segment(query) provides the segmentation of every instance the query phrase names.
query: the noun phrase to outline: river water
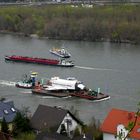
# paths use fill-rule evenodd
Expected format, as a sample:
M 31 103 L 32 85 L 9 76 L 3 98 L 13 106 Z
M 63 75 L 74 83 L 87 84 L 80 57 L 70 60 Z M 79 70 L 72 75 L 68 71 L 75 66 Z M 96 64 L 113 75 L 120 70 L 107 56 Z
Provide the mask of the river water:
M 52 106 L 61 106 L 69 110 L 72 106 L 78 111 L 80 119 L 86 123 L 89 123 L 94 116 L 98 120 L 103 121 L 109 111 L 113 108 L 126 109 L 124 110 L 137 111 L 137 105 L 140 100 L 140 45 L 120 44 L 115 44 L 107 42 L 89 42 L 69 41 L 51 40 L 31 38 L 7 35 L 0 35 L 0 96 L 10 99 L 14 101 L 16 107 L 20 109 L 24 107 L 28 107 L 32 114 L 33 114 L 39 104 L 42 104 Z M 25 89 L 21 89 L 14 87 L 12 83 L 6 81 L 11 81 L 15 82 L 20 79 L 23 74 L 27 74 L 31 71 L 35 71 L 39 73 L 37 77 L 46 78 L 50 78 L 54 76 L 58 76 L 62 78 L 71 77 L 75 77 L 86 84 L 88 88 L 95 89 L 100 88 L 102 93 L 103 92 L 108 94 L 112 97 L 108 100 L 100 102 L 95 102 L 83 99 L 71 98 L 65 98 L 61 99 L 57 98 L 45 97 L 32 95 L 30 90 Z M 12 63 L 6 63 L 4 59 L 4 55 L 17 55 L 32 56 L 48 58 L 58 58 L 48 52 L 53 47 L 65 47 L 72 55 L 71 59 L 75 61 L 75 67 L 71 68 L 67 68 L 50 66 L 38 65 L 34 64 Z

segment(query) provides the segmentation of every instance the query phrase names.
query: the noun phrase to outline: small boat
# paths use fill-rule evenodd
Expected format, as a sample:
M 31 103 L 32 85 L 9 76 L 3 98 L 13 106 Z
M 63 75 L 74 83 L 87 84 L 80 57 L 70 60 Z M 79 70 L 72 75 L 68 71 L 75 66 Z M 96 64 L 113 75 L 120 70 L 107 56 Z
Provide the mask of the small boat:
M 18 82 L 17 82 L 15 86 L 19 88 L 32 89 L 33 88 L 32 83 L 22 82 L 24 81 L 20 81 Z
M 99 93 L 93 90 L 82 90 L 77 92 L 71 93 L 70 94 L 70 95 L 76 97 L 86 99 L 95 101 L 99 101 L 106 100 L 110 98 L 110 96 L 100 92 Z
M 59 49 L 58 48 L 54 48 L 50 50 L 51 53 L 63 58 L 67 58 L 71 57 L 71 55 L 68 51 L 63 48 Z
M 22 80 L 19 81 L 14 85 L 19 88 L 31 89 L 35 87 L 36 78 L 38 73 L 36 72 L 31 72 L 30 76 L 28 77 L 26 74 L 24 75 Z
M 7 61 L 19 62 L 32 63 L 38 64 L 49 65 L 55 66 L 68 67 L 73 67 L 74 65 L 73 61 L 69 60 L 61 59 L 60 60 L 52 59 L 41 58 L 35 57 L 21 56 L 11 55 L 13 56 L 7 56 L 6 54 L 5 59 Z

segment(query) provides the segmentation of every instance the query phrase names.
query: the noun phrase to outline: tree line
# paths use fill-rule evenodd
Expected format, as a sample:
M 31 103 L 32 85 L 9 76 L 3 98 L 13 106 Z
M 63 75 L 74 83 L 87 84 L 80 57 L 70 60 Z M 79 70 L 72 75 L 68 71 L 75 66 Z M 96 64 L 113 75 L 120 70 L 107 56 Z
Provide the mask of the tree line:
M 0 7 L 0 31 L 12 32 L 24 34 L 25 36 L 29 36 L 32 34 L 36 34 L 40 37 L 45 37 L 53 39 L 62 39 L 75 40 L 98 41 L 104 41 L 108 40 L 114 42 L 127 42 L 140 43 L 140 15 L 139 17 L 140 9 L 140 5 L 123 5 L 103 6 L 99 6 L 87 7 L 83 7 L 80 5 L 49 5 L 45 6 L 36 6 L 30 7 L 32 6 L 21 7 L 23 6 L 15 7 Z

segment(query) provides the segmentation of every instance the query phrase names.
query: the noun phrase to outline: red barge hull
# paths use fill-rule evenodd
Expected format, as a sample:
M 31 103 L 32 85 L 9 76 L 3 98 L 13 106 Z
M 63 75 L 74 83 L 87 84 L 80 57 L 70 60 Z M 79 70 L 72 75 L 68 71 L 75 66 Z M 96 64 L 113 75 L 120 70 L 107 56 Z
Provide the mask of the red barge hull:
M 80 93 L 82 92 L 77 92 L 69 94 L 72 96 L 81 98 L 95 101 L 106 100 L 110 98 L 110 96 L 108 95 L 106 95 L 102 93 L 98 93 L 98 95 L 97 96 L 86 94 L 88 93 L 84 94 Z
M 31 63 L 39 64 L 46 65 L 58 66 L 65 67 L 72 67 L 75 65 L 72 63 L 68 65 L 66 64 L 61 64 L 59 60 L 53 59 L 40 58 L 34 57 L 20 56 L 13 55 L 11 56 L 5 56 L 5 60 L 8 61 L 18 62 Z

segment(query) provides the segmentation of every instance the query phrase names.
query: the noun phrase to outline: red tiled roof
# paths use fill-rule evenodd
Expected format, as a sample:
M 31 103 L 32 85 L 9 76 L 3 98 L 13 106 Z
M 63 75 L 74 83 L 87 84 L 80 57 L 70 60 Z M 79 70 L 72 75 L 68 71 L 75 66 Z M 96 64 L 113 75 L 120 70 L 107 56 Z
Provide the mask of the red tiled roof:
M 117 126 L 120 124 L 122 124 L 126 127 L 127 127 L 129 122 L 134 122 L 135 118 L 135 112 L 130 112 L 123 110 L 113 108 L 109 113 L 108 115 L 102 124 L 101 127 L 102 132 L 113 134 L 116 134 L 117 130 Z M 132 138 L 140 139 L 140 117 L 138 117 L 137 122 L 133 130 L 131 131 L 130 136 Z

